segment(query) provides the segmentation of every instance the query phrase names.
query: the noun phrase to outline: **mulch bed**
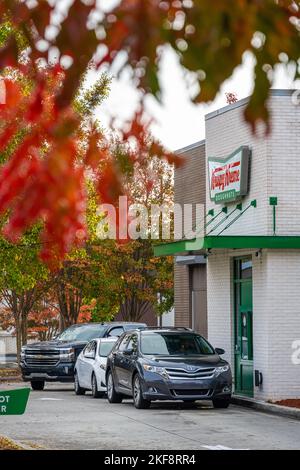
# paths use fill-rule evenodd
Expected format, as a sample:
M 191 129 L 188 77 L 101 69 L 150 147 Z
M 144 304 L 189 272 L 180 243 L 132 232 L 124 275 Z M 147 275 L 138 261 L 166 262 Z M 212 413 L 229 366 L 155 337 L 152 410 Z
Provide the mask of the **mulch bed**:
M 21 376 L 20 371 L 18 368 L 0 368 L 0 382 L 3 382 L 7 380 L 21 380 Z
M 282 400 L 274 402 L 273 403 L 275 404 L 289 407 L 298 408 L 300 409 L 300 399 L 284 399 L 286 400 Z
M 19 376 L 20 374 L 20 373 L 19 369 L 11 368 L 0 368 L 0 377 L 6 377 Z
M 0 450 L 22 450 L 22 446 L 21 448 L 18 444 L 7 438 L 3 437 L 0 436 Z

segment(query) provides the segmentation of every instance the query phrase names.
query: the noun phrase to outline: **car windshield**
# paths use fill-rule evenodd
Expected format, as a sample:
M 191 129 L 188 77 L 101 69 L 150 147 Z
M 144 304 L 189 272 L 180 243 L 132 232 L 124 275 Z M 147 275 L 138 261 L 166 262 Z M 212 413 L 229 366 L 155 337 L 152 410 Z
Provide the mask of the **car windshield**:
M 99 355 L 102 357 L 107 357 L 111 351 L 116 341 L 102 342 L 102 340 L 100 344 Z M 117 338 L 116 339 L 117 341 Z
M 214 354 L 214 350 L 204 338 L 196 334 L 191 334 L 157 332 L 147 333 L 141 335 L 141 352 L 146 355 L 182 356 L 199 355 L 207 355 Z
M 59 341 L 89 341 L 97 337 L 101 337 L 106 329 L 106 327 L 101 325 L 93 324 L 86 325 L 80 325 L 72 326 L 67 329 L 60 334 L 56 339 Z

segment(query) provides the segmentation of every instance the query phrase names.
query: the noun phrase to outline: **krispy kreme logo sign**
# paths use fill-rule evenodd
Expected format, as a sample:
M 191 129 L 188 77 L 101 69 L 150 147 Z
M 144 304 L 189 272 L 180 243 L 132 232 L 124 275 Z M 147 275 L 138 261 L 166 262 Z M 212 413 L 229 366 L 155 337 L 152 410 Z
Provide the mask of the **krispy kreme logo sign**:
M 208 162 L 210 197 L 215 203 L 220 203 L 234 201 L 244 196 L 248 193 L 249 169 L 250 149 L 246 146 L 242 146 L 226 158 L 209 158 Z

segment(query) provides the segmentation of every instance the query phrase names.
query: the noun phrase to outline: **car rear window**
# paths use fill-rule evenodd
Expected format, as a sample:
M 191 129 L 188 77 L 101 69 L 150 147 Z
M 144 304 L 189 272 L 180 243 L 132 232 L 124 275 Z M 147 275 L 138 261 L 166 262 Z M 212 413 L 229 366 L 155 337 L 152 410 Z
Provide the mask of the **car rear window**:
M 149 334 L 146 333 L 141 335 L 141 353 L 148 355 L 180 356 L 201 355 L 207 355 L 214 354 L 214 350 L 202 336 L 194 334 L 186 334 L 153 332 Z
M 103 357 L 107 357 L 110 353 L 112 349 L 115 344 L 116 341 L 102 342 L 101 340 L 99 351 L 99 356 Z M 117 341 L 117 338 L 116 339 Z

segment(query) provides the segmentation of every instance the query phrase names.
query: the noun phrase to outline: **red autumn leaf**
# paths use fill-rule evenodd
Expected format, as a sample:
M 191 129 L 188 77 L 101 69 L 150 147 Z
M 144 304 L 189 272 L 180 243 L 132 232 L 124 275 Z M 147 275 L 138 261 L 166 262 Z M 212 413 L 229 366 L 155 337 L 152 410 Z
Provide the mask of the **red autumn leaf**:
M 106 161 L 109 156 L 108 146 L 101 144 L 102 140 L 102 135 L 99 134 L 99 132 L 93 132 L 89 137 L 88 147 L 87 148 L 85 161 L 86 165 L 90 166 L 90 167 L 95 170 L 98 168 L 100 161 Z
M 43 91 L 44 85 L 43 83 L 39 83 L 39 84 L 31 102 L 26 113 L 25 118 L 28 122 L 34 122 L 39 118 L 43 111 Z
M 108 203 L 114 204 L 118 201 L 118 197 L 122 194 L 123 190 L 122 181 L 121 183 L 121 178 L 116 169 L 111 161 L 107 161 L 99 173 L 97 185 L 97 190 L 101 201 Z
M 0 47 L 0 69 L 2 70 L 6 67 L 17 67 L 18 65 L 18 50 L 17 43 L 15 39 L 16 38 L 10 37 L 4 46 Z
M 21 103 L 24 98 L 23 98 L 20 84 L 10 79 L 4 78 L 1 79 L 2 87 L 5 91 L 4 95 L 4 99 L 0 101 L 0 115 L 1 119 L 7 119 L 11 113 L 16 114 Z
M 95 1 L 84 3 L 80 0 L 75 0 L 71 6 L 66 18 L 62 24 L 60 31 L 55 41 L 55 45 L 59 48 L 61 55 L 67 55 L 72 58 L 73 63 L 68 70 L 61 91 L 58 96 L 56 102 L 59 108 L 64 108 L 70 104 L 76 93 L 80 82 L 81 76 L 85 71 L 96 49 L 98 41 L 94 31 L 87 28 L 87 24 L 88 18 L 95 5 Z

